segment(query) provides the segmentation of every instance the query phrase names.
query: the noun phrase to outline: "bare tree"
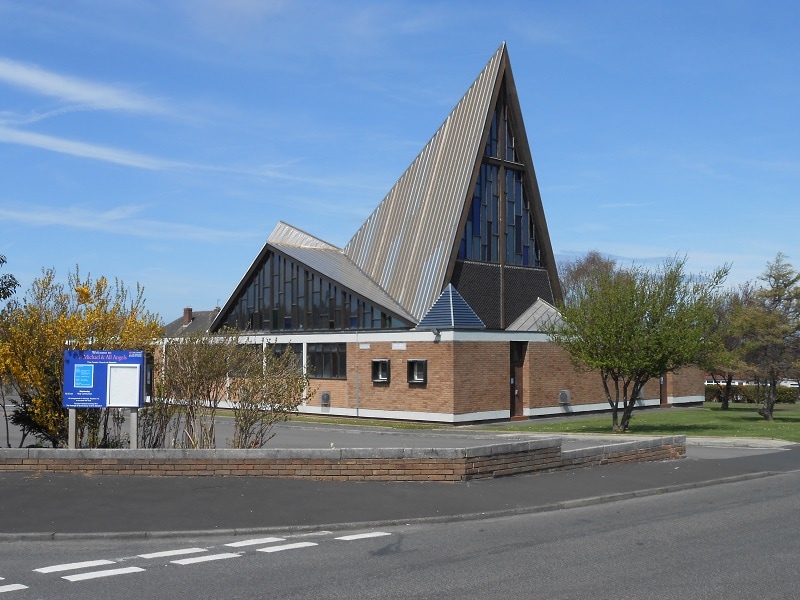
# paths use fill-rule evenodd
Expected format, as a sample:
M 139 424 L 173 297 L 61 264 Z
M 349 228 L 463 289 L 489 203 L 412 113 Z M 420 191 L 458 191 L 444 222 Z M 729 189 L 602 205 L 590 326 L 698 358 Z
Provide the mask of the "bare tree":
M 231 331 L 218 334 L 195 334 L 166 342 L 155 364 L 158 368 L 155 376 L 156 388 L 153 399 L 140 418 L 143 425 L 142 446 L 153 447 L 166 443 L 169 435 L 173 446 L 193 448 L 216 448 L 216 419 L 220 409 L 229 409 L 233 412 L 235 430 L 232 444 L 238 448 L 262 447 L 271 437 L 271 427 L 274 422 L 287 419 L 309 393 L 308 380 L 298 359 L 290 350 L 279 352 L 270 345 L 240 343 L 239 334 Z
M 274 346 L 265 345 L 260 352 L 254 348 L 240 355 L 243 364 L 237 369 L 237 376 L 231 388 L 231 403 L 234 413 L 235 429 L 233 443 L 234 448 L 250 448 L 263 447 L 272 436 L 272 425 L 277 421 L 285 421 L 291 413 L 295 411 L 304 398 L 304 394 L 311 396 L 314 392 L 308 389 L 308 377 L 303 371 L 299 358 L 289 348 L 279 353 Z

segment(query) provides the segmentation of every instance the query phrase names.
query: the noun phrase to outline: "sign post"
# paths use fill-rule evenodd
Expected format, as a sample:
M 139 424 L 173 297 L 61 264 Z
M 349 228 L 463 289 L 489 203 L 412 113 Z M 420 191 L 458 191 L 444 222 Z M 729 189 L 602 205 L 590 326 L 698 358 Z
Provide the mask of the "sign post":
M 145 353 L 140 350 L 65 350 L 64 355 L 64 381 L 62 406 L 69 409 L 69 447 L 74 449 L 76 442 L 76 427 L 75 408 L 131 408 L 130 446 L 134 449 L 138 447 L 138 408 L 142 406 L 145 378 Z

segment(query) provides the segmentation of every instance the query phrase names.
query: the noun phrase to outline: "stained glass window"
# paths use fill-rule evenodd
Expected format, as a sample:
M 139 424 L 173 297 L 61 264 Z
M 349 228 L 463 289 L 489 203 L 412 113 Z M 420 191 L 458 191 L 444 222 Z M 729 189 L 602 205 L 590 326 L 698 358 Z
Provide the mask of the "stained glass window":
M 365 300 L 346 291 L 330 280 L 277 253 L 270 253 L 259 270 L 254 274 L 240 297 L 223 321 L 226 326 L 234 329 L 260 331 L 339 330 L 407 328 L 412 326 L 395 318 Z
M 535 229 L 525 189 L 524 172 L 519 168 L 521 159 L 517 151 L 513 122 L 510 116 L 504 90 L 501 90 L 489 127 L 483 161 L 480 167 L 465 225 L 458 249 L 458 258 L 464 260 L 522 266 L 541 266 L 539 249 L 534 234 Z

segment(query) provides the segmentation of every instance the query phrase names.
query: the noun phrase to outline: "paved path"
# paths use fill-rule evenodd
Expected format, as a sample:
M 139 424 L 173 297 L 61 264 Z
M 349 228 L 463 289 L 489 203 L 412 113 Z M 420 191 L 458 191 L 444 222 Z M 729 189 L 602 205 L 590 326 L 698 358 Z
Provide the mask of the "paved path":
M 344 527 L 354 523 L 407 522 L 414 520 L 449 520 L 558 509 L 582 503 L 609 501 L 618 498 L 665 492 L 800 469 L 800 446 L 768 441 L 689 440 L 686 460 L 605 466 L 562 472 L 455 483 L 365 482 L 331 482 L 253 478 L 92 476 L 68 474 L 0 473 L 0 541 L 27 538 L 58 539 L 85 535 L 157 536 L 189 531 L 250 533 L 258 531 Z M 440 431 L 418 430 L 401 432 L 359 428 L 295 425 L 290 438 L 309 437 L 322 447 L 442 447 L 485 445 L 490 439 L 528 439 L 531 435 L 505 432 L 494 434 L 458 429 Z M 594 445 L 609 442 L 587 436 L 569 436 L 564 448 Z M 281 441 L 282 428 L 271 447 L 288 447 L 288 440 Z

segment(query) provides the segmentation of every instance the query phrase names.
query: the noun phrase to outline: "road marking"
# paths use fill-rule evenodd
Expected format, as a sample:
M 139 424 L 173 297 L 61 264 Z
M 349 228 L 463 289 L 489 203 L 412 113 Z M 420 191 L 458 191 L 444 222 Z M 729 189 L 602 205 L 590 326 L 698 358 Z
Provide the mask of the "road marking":
M 269 553 L 302 548 L 307 547 L 317 546 L 317 543 L 309 542 L 297 542 L 299 543 L 284 544 L 286 545 L 267 547 L 256 550 L 260 552 L 265 552 Z
M 148 559 L 161 558 L 165 557 L 207 552 L 207 549 L 201 548 L 183 548 L 185 549 L 180 549 L 156 552 L 138 555 L 138 557 Z
M 387 536 L 391 535 L 391 533 L 385 532 L 368 532 L 370 533 L 355 534 L 338 537 L 334 538 L 338 540 L 349 541 Z
M 138 572 L 143 572 L 145 569 L 138 567 L 126 567 L 124 568 L 113 569 L 107 570 L 90 572 L 64 576 L 61 578 L 72 582 L 107 577 Z
M 42 574 L 57 572 L 72 570 L 76 570 L 86 568 L 114 564 L 114 561 L 101 559 L 101 560 L 88 561 L 55 565 L 41 568 L 33 569 L 34 572 L 44 573 Z
M 20 584 L 10 584 L 6 585 L 0 586 L 0 593 L 8 592 L 17 591 L 28 589 L 28 586 Z
M 243 540 L 240 542 L 233 542 L 224 545 L 229 546 L 232 548 L 242 548 L 245 546 L 257 546 L 261 544 L 273 544 L 276 542 L 283 542 L 287 541 L 283 538 L 255 538 L 251 540 Z
M 199 563 L 218 560 L 221 560 L 240 557 L 242 555 L 235 553 L 219 553 L 221 554 L 207 555 L 171 561 L 173 564 L 184 565 L 194 564 Z
M 232 547 L 243 547 L 255 545 L 259 545 L 285 541 L 285 538 L 273 537 L 267 537 L 265 538 L 251 539 L 225 544 L 225 546 Z

